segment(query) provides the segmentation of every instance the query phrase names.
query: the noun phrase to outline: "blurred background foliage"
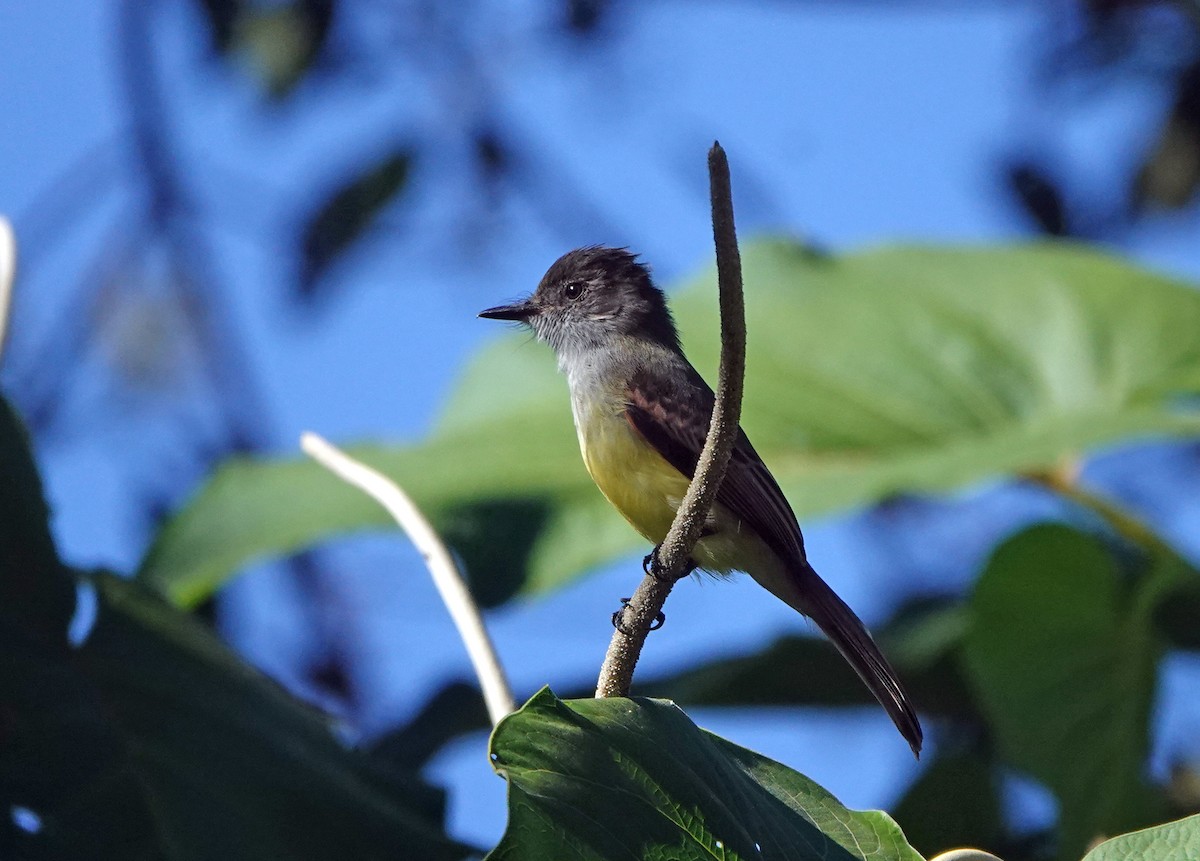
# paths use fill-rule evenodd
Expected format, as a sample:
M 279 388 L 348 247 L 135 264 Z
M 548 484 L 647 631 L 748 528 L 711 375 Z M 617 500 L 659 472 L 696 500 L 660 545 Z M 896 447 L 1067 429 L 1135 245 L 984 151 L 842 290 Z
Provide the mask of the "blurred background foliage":
M 3 760 L 0 846 L 44 851 L 99 829 L 133 846 L 152 828 L 144 799 L 101 822 L 48 828 L 67 788 L 86 792 L 117 774 L 122 799 L 164 772 L 147 753 L 175 749 L 143 712 L 173 690 L 175 711 L 287 715 L 238 729 L 237 742 L 261 752 L 267 786 L 308 784 L 272 767 L 271 726 L 310 740 L 313 748 L 288 764 L 320 771 L 376 813 L 361 833 L 385 843 L 408 827 L 452 858 L 462 847 L 442 834 L 440 796 L 417 774 L 447 742 L 484 724 L 482 711 L 459 683 L 409 685 L 399 708 L 374 686 L 363 622 L 370 586 L 349 587 L 346 568 L 374 563 L 313 548 L 316 539 L 382 521 L 304 465 L 262 458 L 295 447 L 275 386 L 347 389 L 339 368 L 283 361 L 259 349 L 263 339 L 321 342 L 391 365 L 395 389 L 351 394 L 432 409 L 455 377 L 460 341 L 420 355 L 439 373 L 410 388 L 402 361 L 338 325 L 336 315 L 393 268 L 403 288 L 397 313 L 421 320 L 465 276 L 489 285 L 453 310 L 460 317 L 533 283 L 541 269 L 512 246 L 519 221 L 540 251 L 606 240 L 668 254 L 654 221 L 603 195 L 604 185 L 640 185 L 637 167 L 615 176 L 613 159 L 582 175 L 564 156 L 582 130 L 550 107 L 621 85 L 638 102 L 637 68 L 620 69 L 620 47 L 632 38 L 635 3 L 532 0 L 513 9 L 482 2 L 116 0 L 103 4 L 103 71 L 112 89 L 111 133 L 54 162 L 13 217 L 23 248 L 23 280 L 0 384 L 24 418 L 49 477 L 77 471 L 55 508 L 114 512 L 94 553 L 72 553 L 71 565 L 121 567 L 192 610 L 189 619 L 140 588 L 102 574 L 69 573 L 41 538 L 28 566 L 40 579 L 4 596 L 3 615 L 38 593 L 40 619 L 7 620 L 3 634 L 10 672 L 1 739 L 38 753 Z M 806 242 L 761 246 L 762 320 L 751 322 L 751 367 L 763 395 L 746 419 L 804 517 L 866 505 L 861 553 L 885 559 L 880 632 L 931 721 L 931 753 L 892 807 L 910 839 L 923 852 L 974 842 L 1010 860 L 1076 856 L 1095 835 L 1199 809 L 1195 712 L 1164 735 L 1154 710 L 1197 691 L 1197 452 L 1191 407 L 1199 379 L 1192 288 L 1073 250 L 827 254 Z M 988 195 L 1013 214 L 1012 234 L 1084 240 L 1140 256 L 1154 231 L 1194 233 L 1200 169 L 1200 15 L 1194 2 L 1063 2 L 1033 7 L 1020 59 L 1032 83 L 1009 135 L 977 151 Z M 426 443 L 367 449 L 406 481 L 445 492 L 432 511 L 470 567 L 484 603 L 508 613 L 637 544 L 584 483 L 571 440 L 565 393 L 544 355 L 508 341 L 492 346 L 468 368 Z M 693 705 L 862 707 L 863 693 L 819 640 L 793 636 L 642 679 L 639 692 Z M 233 671 L 236 660 L 213 632 L 243 643 L 263 593 L 215 589 L 253 558 L 303 550 L 274 572 L 274 600 L 303 622 L 266 667 L 296 694 L 336 715 L 396 773 L 328 746 L 321 720 L 255 676 L 213 698 L 171 682 Z M 730 151 L 743 226 L 822 235 L 820 212 L 787 205 L 780 159 L 730 137 L 718 117 L 680 113 L 657 131 L 657 157 L 698 178 L 704 145 L 719 135 Z M 1116 91 L 1153 105 L 1119 143 L 1060 122 L 1063 113 L 1087 114 Z M 62 733 L 28 742 L 29 714 L 39 726 L 89 727 L 87 758 L 68 751 L 32 795 L 28 777 Z M 935 426 L 907 430 L 847 410 L 857 383 L 872 402 L 901 392 Z M 496 420 L 513 452 L 483 494 L 465 444 Z M 1020 369 L 1056 367 L 1066 395 L 1086 391 L 1100 407 L 1076 427 L 1047 426 L 1073 408 Z M 679 297 L 690 348 L 703 363 L 715 326 L 701 286 Z M 1019 472 L 1002 513 L 988 500 L 919 496 Z M 50 641 L 79 594 L 95 616 L 83 650 Z M 847 341 L 804 301 L 838 306 L 857 287 L 868 291 Z M 889 11 L 890 19 L 953 20 L 975 4 L 909 2 Z M 694 246 L 670 251 L 694 270 L 705 255 L 703 187 L 681 180 L 696 209 Z M 1185 438 L 1106 453 L 1079 478 L 1082 451 L 1155 433 Z M 565 83 L 557 97 L 506 72 L 529 58 Z M 798 370 L 792 344 L 825 335 L 830 362 Z M 797 81 L 765 68 L 764 90 L 836 89 L 838 82 Z M 1036 785 L 1049 792 L 1050 815 L 1031 815 L 1012 787 Z M 5 484 L 12 512 L 38 508 L 29 478 Z M 529 405 L 539 437 L 501 419 L 515 396 Z M 844 454 L 901 453 L 868 479 Z M 654 3 L 663 41 L 689 8 Z M 957 316 L 942 313 L 963 281 L 978 304 Z M 1000 407 L 963 406 L 983 378 Z M 752 4 L 712 3 L 703 15 L 750 16 Z M 838 456 L 826 475 L 806 467 L 812 447 Z M 826 3 L 775 3 L 774 15 L 807 15 Z M 229 103 L 254 115 L 251 133 L 233 131 Z M 98 702 L 45 697 L 51 680 Z M 755 94 L 780 124 L 796 106 Z M 799 373 L 823 384 L 807 390 L 770 387 Z M 1164 693 L 1163 672 L 1182 659 L 1184 683 Z M 229 735 L 197 720 L 181 741 Z M 418 437 L 423 425 L 395 431 L 380 418 L 371 434 Z M 919 576 L 927 568 L 953 571 L 956 588 Z M 1170 261 L 1196 282 L 1195 250 Z M 154 791 L 187 807 L 182 788 L 154 785 Z M 988 443 L 962 456 L 947 439 Z M 152 630 L 170 649 L 135 647 Z M 36 99 L 37 81 L 7 82 Z M 586 692 L 587 676 L 553 682 Z M 244 808 L 246 827 L 273 821 Z M 18 144 L 0 143 L 18 173 Z M 148 699 L 137 684 L 163 677 Z

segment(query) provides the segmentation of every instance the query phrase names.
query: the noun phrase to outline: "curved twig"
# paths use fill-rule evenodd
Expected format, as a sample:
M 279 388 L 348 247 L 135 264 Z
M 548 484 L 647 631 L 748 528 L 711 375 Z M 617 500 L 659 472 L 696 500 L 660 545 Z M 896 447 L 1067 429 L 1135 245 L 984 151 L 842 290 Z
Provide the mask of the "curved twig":
M 514 698 L 477 606 L 462 575 L 446 547 L 429 522 L 406 494 L 388 477 L 344 453 L 315 433 L 307 432 L 301 436 L 301 447 L 311 457 L 339 478 L 363 491 L 382 505 L 406 533 L 421 554 L 465 645 L 480 683 L 486 706 L 493 725 L 515 709 Z
M 692 481 L 668 533 L 658 550 L 660 577 L 647 575 L 631 598 L 623 616 L 624 624 L 615 631 L 600 672 L 596 697 L 628 696 L 634 670 L 652 622 L 659 613 L 672 587 L 683 574 L 723 479 L 738 432 L 745 362 L 745 326 L 740 257 L 736 239 L 728 163 L 723 149 L 715 142 L 708 155 L 714 239 L 716 250 L 721 316 L 721 356 L 716 395 L 710 429 Z

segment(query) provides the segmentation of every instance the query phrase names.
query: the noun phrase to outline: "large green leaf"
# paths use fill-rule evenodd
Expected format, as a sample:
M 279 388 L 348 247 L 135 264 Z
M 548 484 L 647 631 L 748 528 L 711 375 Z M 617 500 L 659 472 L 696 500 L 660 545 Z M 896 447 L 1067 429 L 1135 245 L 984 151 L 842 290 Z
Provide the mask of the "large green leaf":
M 772 859 L 838 861 L 856 859 L 921 861 L 894 822 L 882 812 L 852 812 L 810 780 L 788 768 L 697 728 L 682 711 L 668 701 L 633 699 L 560 701 L 545 689 L 497 727 L 490 745 L 494 766 L 509 782 L 509 821 L 505 836 L 488 859 L 554 858 L 558 861 L 614 859 Z
M 1042 525 L 1021 532 L 999 547 L 977 584 L 971 603 L 974 618 L 966 636 L 967 667 L 1006 761 L 1044 782 L 1059 797 L 1059 857 L 1076 859 L 1097 835 L 1117 833 L 1162 819 L 1161 803 L 1145 782 L 1144 765 L 1149 745 L 1149 717 L 1163 645 L 1153 623 L 1154 604 L 1181 572 L 1171 565 L 1151 567 L 1132 578 L 1119 569 L 1113 556 L 1098 539 L 1058 525 Z
M 1084 861 L 1176 861 L 1200 858 L 1200 814 L 1113 838 L 1102 843 L 1085 856 Z
M 836 258 L 819 257 L 791 242 L 763 242 L 747 246 L 744 260 L 749 350 L 743 424 L 802 518 L 872 503 L 901 492 L 943 492 L 991 477 L 1048 467 L 1088 450 L 1150 435 L 1193 435 L 1200 432 L 1200 414 L 1179 396 L 1200 390 L 1200 293 L 1107 256 L 1068 245 L 1038 245 L 996 250 L 890 249 Z M 395 477 L 441 525 L 483 501 L 492 513 L 514 504 L 538 515 L 474 519 L 474 546 L 514 545 L 523 571 L 487 572 L 483 560 L 466 558 L 476 577 L 498 577 L 532 592 L 561 584 L 596 564 L 645 545 L 593 489 L 578 456 L 565 387 L 548 350 L 524 337 L 508 337 L 484 349 L 467 368 L 435 432 L 421 445 L 354 452 Z M 306 463 L 239 460 L 228 464 L 163 530 L 143 565 L 142 577 L 178 601 L 202 598 L 251 559 L 287 553 L 351 529 L 380 526 L 382 515 Z M 711 378 L 718 354 L 715 287 L 711 272 L 672 301 L 693 361 Z

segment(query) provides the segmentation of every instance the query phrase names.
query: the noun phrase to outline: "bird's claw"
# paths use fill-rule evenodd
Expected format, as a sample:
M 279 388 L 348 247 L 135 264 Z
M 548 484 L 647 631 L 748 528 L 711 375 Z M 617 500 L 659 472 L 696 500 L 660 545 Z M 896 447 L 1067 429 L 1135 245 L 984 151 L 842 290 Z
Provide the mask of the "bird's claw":
M 664 570 L 658 555 L 661 545 L 659 545 L 643 558 L 643 569 L 645 574 L 660 582 L 668 581 Z M 684 568 L 677 579 L 681 579 L 691 574 L 699 567 L 695 560 L 689 557 L 686 561 Z
M 629 606 L 631 598 L 621 598 L 621 608 L 612 614 L 612 624 L 615 629 L 627 636 L 633 636 L 634 632 L 624 625 L 624 612 Z M 662 627 L 665 622 L 665 614 L 659 611 L 649 626 L 648 631 L 656 630 Z

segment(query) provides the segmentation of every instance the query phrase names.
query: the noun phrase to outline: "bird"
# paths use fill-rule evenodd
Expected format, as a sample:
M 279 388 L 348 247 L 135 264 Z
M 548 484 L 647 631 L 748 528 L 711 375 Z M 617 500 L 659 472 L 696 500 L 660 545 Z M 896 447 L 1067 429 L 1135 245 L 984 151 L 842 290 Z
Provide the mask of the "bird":
M 594 244 L 565 253 L 549 267 L 533 294 L 515 303 L 485 309 L 479 317 L 522 323 L 552 348 L 569 388 L 574 422 L 585 467 L 603 495 L 641 535 L 657 547 L 664 540 L 690 483 L 707 436 L 714 402 L 713 391 L 685 356 L 665 295 L 655 284 L 649 268 L 627 249 Z M 819 627 L 877 699 L 917 757 L 924 737 L 916 711 L 898 676 L 856 614 L 819 575 L 808 561 L 800 525 L 782 490 L 740 427 L 729 464 L 690 562 L 705 572 L 723 576 L 740 570 Z M 653 572 L 654 552 L 647 558 Z

